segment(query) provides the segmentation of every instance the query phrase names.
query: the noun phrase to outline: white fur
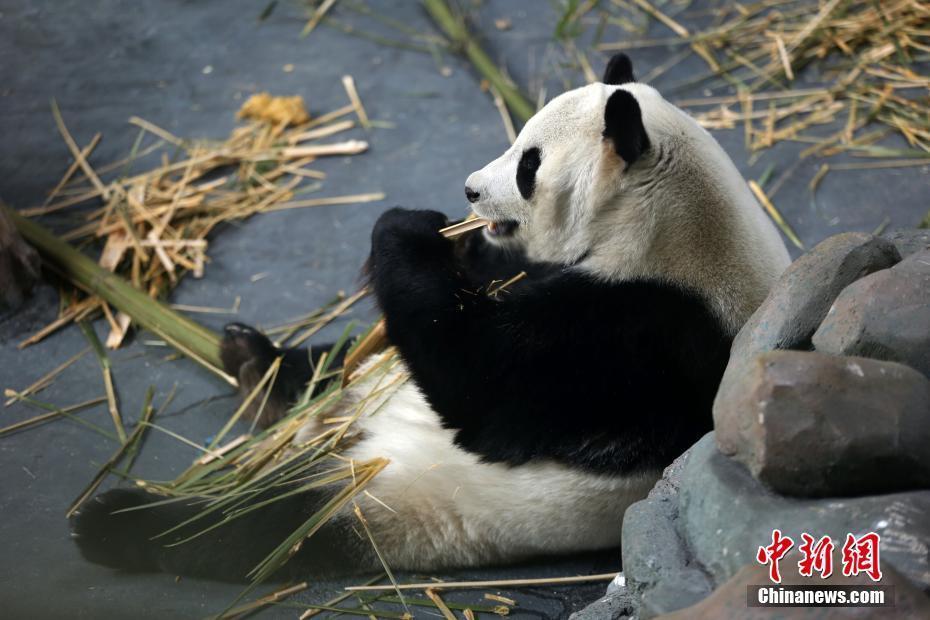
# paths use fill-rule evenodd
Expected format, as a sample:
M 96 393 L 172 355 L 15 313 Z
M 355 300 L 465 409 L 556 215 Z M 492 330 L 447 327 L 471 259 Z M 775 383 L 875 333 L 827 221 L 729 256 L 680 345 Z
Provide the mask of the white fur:
M 706 131 L 647 85 L 623 84 L 638 100 L 653 150 L 629 168 L 602 137 L 604 106 L 616 86 L 594 84 L 560 95 L 532 118 L 508 152 L 468 178 L 467 184 L 482 195 L 475 212 L 495 220 L 512 219 L 520 223 L 515 240 L 524 245 L 531 259 L 570 263 L 588 255 L 577 267 L 611 282 L 646 275 L 686 284 L 706 294 L 730 330 L 734 332 L 760 302 L 789 261 L 785 247 L 726 154 Z M 400 362 L 387 370 L 378 370 L 344 397 L 342 416 L 362 410 L 344 456 L 359 461 L 386 456 L 391 462 L 358 500 L 382 552 L 393 567 L 423 570 L 510 560 L 535 554 L 598 549 L 619 545 L 621 516 L 629 504 L 645 496 L 659 472 L 630 476 L 596 475 L 550 461 L 536 461 L 516 467 L 484 462 L 453 444 L 453 432 L 444 428 Z M 543 152 L 535 193 L 529 202 L 521 198 L 514 178 L 523 150 L 536 146 Z M 659 146 L 673 154 L 675 165 L 658 178 L 654 158 Z M 394 386 L 366 403 L 369 392 L 387 386 Z M 306 428 L 298 442 L 318 432 L 320 428 Z M 379 358 L 372 358 L 359 372 L 374 369 Z M 636 187 L 654 180 L 647 192 Z
M 654 88 L 636 83 L 613 86 L 597 83 L 564 93 L 549 103 L 530 120 L 510 149 L 465 182 L 482 196 L 473 208 L 479 215 L 495 220 L 512 219 L 520 223 L 513 241 L 523 245 L 532 259 L 570 264 L 587 255 L 577 267 L 610 282 L 645 276 L 678 282 L 705 294 L 731 332 L 735 332 L 755 309 L 791 260 L 779 235 L 720 145 L 688 115 L 664 99 Z M 652 148 L 629 168 L 616 154 L 610 142 L 603 139 L 605 105 L 610 95 L 619 88 L 629 92 L 637 99 Z M 543 151 L 535 192 L 529 201 L 523 199 L 516 186 L 516 167 L 524 150 L 538 146 Z M 672 154 L 674 164 L 660 173 L 655 160 L 660 149 Z M 637 187 L 651 181 L 646 191 Z
M 399 362 L 387 371 L 375 371 L 371 377 L 353 387 L 345 398 L 345 414 L 356 413 L 360 402 L 377 389 L 395 385 L 379 397 L 361 404 L 361 415 L 352 428 L 358 439 L 342 455 L 358 462 L 386 456 L 391 462 L 368 486 L 369 495 L 360 495 L 357 500 L 371 528 L 374 539 L 392 567 L 420 570 L 508 561 L 540 554 L 609 548 L 619 545 L 621 515 L 630 504 L 642 498 L 657 479 L 658 472 L 627 477 L 596 475 L 550 461 L 538 461 L 516 467 L 484 462 L 454 444 L 452 431 L 441 426 L 438 418 L 411 379 L 403 382 L 407 369 Z M 318 432 L 320 428 L 307 428 L 297 439 L 298 443 Z M 358 371 L 364 373 L 382 359 L 376 356 Z

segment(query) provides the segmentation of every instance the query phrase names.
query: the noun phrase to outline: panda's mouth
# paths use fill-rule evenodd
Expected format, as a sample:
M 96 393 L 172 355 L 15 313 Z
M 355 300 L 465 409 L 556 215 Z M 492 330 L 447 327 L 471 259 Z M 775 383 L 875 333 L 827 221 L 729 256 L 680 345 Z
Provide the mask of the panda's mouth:
M 518 226 L 518 222 L 513 220 L 503 220 L 495 221 L 493 220 L 488 223 L 486 230 L 490 236 L 499 238 L 506 237 L 513 235 Z

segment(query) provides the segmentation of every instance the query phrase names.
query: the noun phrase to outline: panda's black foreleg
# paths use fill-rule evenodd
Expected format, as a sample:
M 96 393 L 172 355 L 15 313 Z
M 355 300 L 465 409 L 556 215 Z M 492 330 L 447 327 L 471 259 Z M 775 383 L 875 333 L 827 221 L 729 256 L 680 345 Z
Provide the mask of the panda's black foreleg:
M 286 495 L 287 486 L 257 494 L 235 509 L 244 509 L 253 504 L 270 500 L 277 494 L 281 498 L 223 523 L 232 510 L 201 514 L 210 507 L 206 498 L 186 498 L 180 501 L 147 506 L 166 499 L 142 489 L 113 489 L 90 500 L 73 516 L 71 522 L 72 536 L 83 556 L 89 561 L 112 568 L 133 572 L 163 572 L 191 577 L 246 583 L 249 574 L 292 533 L 332 498 L 332 491 L 322 488 L 310 489 L 300 494 Z M 304 543 L 275 578 L 306 579 L 309 575 L 318 576 L 347 574 L 376 567 L 369 548 L 351 533 L 352 521 L 337 515 Z
M 430 402 L 450 425 L 459 427 L 471 422 L 459 413 L 459 408 L 447 406 L 446 399 L 469 398 L 469 385 L 476 387 L 473 359 L 480 359 L 484 352 L 483 341 L 474 341 L 476 326 L 493 325 L 493 302 L 487 296 L 484 283 L 475 282 L 461 261 L 454 243 L 437 232 L 447 223 L 444 215 L 434 211 L 418 211 L 395 208 L 383 213 L 373 229 L 369 272 L 377 303 L 384 313 L 388 338 L 396 346 Z M 501 360 L 484 359 L 485 369 Z
M 245 397 L 254 390 L 276 358 L 282 357 L 282 362 L 267 400 L 262 408 L 262 398 L 255 398 L 243 416 L 249 420 L 257 420 L 258 427 L 266 427 L 284 417 L 290 408 L 301 396 L 323 354 L 331 352 L 332 346 L 327 344 L 305 348 L 279 348 L 266 336 L 252 327 L 239 323 L 233 323 L 226 326 L 221 344 L 221 356 L 226 372 L 238 379 L 241 394 Z M 330 363 L 331 369 L 341 366 L 345 352 L 344 348 L 335 353 Z M 315 389 L 323 389 L 322 385 Z
M 517 465 L 538 458 L 548 458 L 609 473 L 659 470 L 711 428 L 710 404 L 726 362 L 730 339 L 707 303 L 699 295 L 667 282 L 642 280 L 607 284 L 576 270 L 560 270 L 508 294 L 494 297 L 474 290 L 455 259 L 452 244 L 436 232 L 445 221 L 440 213 L 394 209 L 383 214 L 372 234 L 371 279 L 377 300 L 385 316 L 388 339 L 397 347 L 417 385 L 446 427 L 456 430 L 456 443 L 487 460 Z

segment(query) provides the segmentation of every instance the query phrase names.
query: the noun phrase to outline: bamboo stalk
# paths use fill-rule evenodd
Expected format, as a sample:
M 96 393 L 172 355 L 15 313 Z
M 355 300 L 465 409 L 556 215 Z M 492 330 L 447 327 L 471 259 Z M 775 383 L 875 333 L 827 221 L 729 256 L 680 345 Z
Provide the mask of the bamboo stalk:
M 102 134 L 98 132 L 92 139 L 89 144 L 80 151 L 81 160 L 76 159 L 71 164 L 57 185 L 48 195 L 46 199 L 41 207 L 46 208 L 51 203 L 68 182 L 81 165 L 81 161 L 86 161 L 97 145 L 102 137 Z
M 263 607 L 280 601 L 292 595 L 307 589 L 308 583 L 303 581 L 302 583 L 279 590 L 268 595 L 229 610 L 218 616 L 218 620 L 224 620 L 246 615 Z
M 263 210 L 266 212 L 322 206 L 336 205 L 341 204 L 355 204 L 379 201 L 384 200 L 385 194 L 380 192 L 354 195 L 317 198 L 278 203 Z
M 454 45 L 458 46 L 471 62 L 475 69 L 498 91 L 512 113 L 524 124 L 535 112 L 534 107 L 522 93 L 505 77 L 483 49 L 479 45 L 461 20 L 455 17 L 444 0 L 423 0 L 424 7 L 433 19 L 452 41 Z
M 445 620 L 457 620 L 456 617 L 445 603 L 435 591 L 431 588 L 426 588 L 425 591 L 426 596 L 433 602 L 442 614 Z
M 335 4 L 335 0 L 325 0 L 316 10 L 310 20 L 306 24 L 300 35 L 302 37 L 308 36 L 320 22 L 331 7 Z
M 349 592 L 345 592 L 323 603 L 321 607 L 333 607 L 353 595 Z M 310 608 L 301 615 L 298 620 L 306 620 L 325 611 L 325 609 L 318 607 Z M 382 579 L 381 575 L 370 580 L 368 583 L 373 584 Z
M 55 377 L 68 368 L 90 351 L 90 347 L 87 347 L 52 370 L 45 375 L 41 377 L 25 388 L 17 392 L 11 391 L 15 394 L 9 398 L 4 404 L 6 408 L 24 396 L 30 396 L 42 390 L 50 384 Z
M 106 397 L 100 397 L 74 405 L 53 410 L 47 413 L 30 418 L 0 429 L 0 436 L 8 434 L 49 420 L 82 409 L 100 404 L 106 401 Z M 10 395 L 14 398 L 22 397 L 22 395 L 9 391 L 4 395 Z
M 369 145 L 366 141 L 354 140 L 349 140 L 344 142 L 338 143 L 318 145 L 286 147 L 280 150 L 280 156 L 287 159 L 312 156 L 314 157 L 358 154 L 367 150 Z M 274 153 L 259 153 L 251 157 L 255 160 L 274 159 Z
M 553 578 L 540 578 L 478 581 L 438 582 L 397 584 L 396 589 L 406 590 L 417 589 L 435 589 L 439 590 L 481 588 L 503 588 L 542 585 L 563 585 L 596 581 L 611 581 L 616 577 L 617 573 Z M 390 591 L 395 589 L 395 585 L 364 585 L 360 586 L 348 586 L 343 589 L 350 592 L 371 591 Z
M 449 239 L 453 239 L 466 233 L 489 225 L 489 220 L 482 218 L 474 217 L 438 230 L 443 236 Z
M 89 298 L 73 304 L 72 304 L 56 319 L 31 336 L 20 342 L 16 347 L 22 349 L 43 339 L 47 336 L 74 320 L 80 320 L 99 308 L 100 304 L 98 299 Z
M 383 350 L 387 343 L 386 326 L 384 319 L 380 319 L 373 327 L 363 339 L 346 355 L 343 365 L 343 373 L 342 384 L 344 388 L 350 381 L 354 372 L 361 362 L 368 357 Z
M 69 507 L 65 517 L 70 518 L 93 494 L 97 490 L 111 470 L 131 448 L 136 449 L 155 410 L 148 406 L 143 413 L 143 417 L 130 435 L 106 462 L 87 486 Z
M 339 317 L 354 304 L 369 293 L 368 288 L 363 288 L 344 300 L 334 307 L 332 311 L 321 317 L 319 321 L 298 335 L 293 337 L 288 344 L 289 347 L 295 347 L 304 342 L 328 324 L 333 320 Z
M 749 180 L 748 183 L 752 191 L 774 221 L 795 246 L 804 251 L 804 246 L 795 232 L 785 220 L 759 185 L 753 180 Z
M 493 99 L 494 104 L 498 111 L 501 117 L 509 143 L 513 144 L 516 140 L 517 135 L 509 112 L 503 99 L 497 89 L 492 86 L 490 89 Z
M 348 96 L 354 108 L 359 121 L 365 129 L 371 129 L 371 124 L 369 118 L 358 94 L 353 77 L 349 75 L 342 76 L 342 82 Z
M 22 235 L 42 253 L 46 261 L 70 281 L 87 292 L 97 295 L 120 310 L 132 317 L 133 321 L 151 331 L 185 354 L 234 385 L 237 381 L 223 371 L 219 353 L 220 336 L 135 289 L 118 276 L 107 271 L 36 223 L 22 217 L 4 206 Z
M 87 162 L 81 149 L 79 148 L 65 125 L 56 101 L 52 100 L 51 105 L 53 114 L 56 124 L 70 151 L 75 161 L 86 175 L 91 181 L 104 200 L 108 199 L 109 195 L 108 191 L 94 171 Z
M 82 321 L 79 326 L 90 344 L 94 350 L 100 365 L 103 377 L 108 404 L 108 409 L 118 437 L 123 444 L 127 441 L 127 437 L 119 410 L 118 401 L 113 381 L 110 361 L 103 346 L 92 327 Z

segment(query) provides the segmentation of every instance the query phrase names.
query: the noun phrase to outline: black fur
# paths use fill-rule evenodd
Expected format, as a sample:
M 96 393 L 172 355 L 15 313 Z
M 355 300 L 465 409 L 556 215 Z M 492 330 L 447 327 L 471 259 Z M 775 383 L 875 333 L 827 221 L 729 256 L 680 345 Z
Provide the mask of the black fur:
M 491 243 L 479 231 L 471 234 L 464 235 L 455 240 L 453 250 L 455 262 L 463 278 L 465 278 L 471 290 L 487 291 L 503 281 L 509 280 L 521 272 L 526 272 L 530 278 L 536 278 L 559 269 L 555 266 L 529 261 L 523 252 Z
M 616 53 L 609 61 L 605 70 L 604 76 L 602 82 L 608 85 L 619 85 L 636 81 L 634 76 L 632 62 L 626 54 L 622 53 Z
M 398 347 L 416 382 L 447 427 L 456 429 L 456 443 L 486 460 L 516 465 L 538 458 L 548 458 L 603 473 L 614 474 L 664 467 L 711 428 L 711 403 L 728 357 L 730 339 L 701 296 L 676 286 L 654 281 L 633 281 L 608 285 L 571 270 L 546 269 L 539 277 L 523 279 L 508 295 L 492 297 L 475 292 L 456 260 L 453 244 L 436 232 L 445 221 L 438 212 L 391 209 L 380 218 L 372 234 L 371 277 L 378 303 L 385 314 L 389 340 Z
M 173 574 L 243 583 L 250 572 L 332 496 L 330 492 L 316 489 L 280 499 L 206 532 L 207 528 L 216 525 L 225 515 L 219 510 L 168 534 L 169 530 L 196 516 L 206 508 L 206 504 L 187 500 L 148 507 L 142 506 L 166 499 L 141 489 L 114 489 L 92 499 L 72 518 L 72 535 L 82 554 L 89 561 L 113 568 L 134 572 L 162 571 Z M 305 579 L 307 575 L 336 575 L 353 573 L 378 567 L 368 544 L 351 531 L 351 522 L 336 517 L 307 540 L 276 577 Z M 265 491 L 236 508 L 243 508 L 272 497 Z M 179 544 L 174 544 L 201 532 L 205 533 Z
M 605 128 L 603 132 L 603 137 L 612 141 L 615 150 L 628 166 L 632 165 L 644 152 L 650 148 L 650 142 L 644 126 L 640 107 L 634 96 L 625 90 L 620 89 L 611 94 L 605 107 Z
M 24 241 L 17 229 L 12 216 L 4 204 L 0 201 L 0 315 L 8 310 L 12 311 L 19 307 L 31 293 L 41 276 L 41 260 L 35 249 Z
M 227 515 L 220 509 L 170 533 L 165 532 L 196 516 L 206 508 L 205 499 L 178 501 L 142 508 L 147 504 L 164 501 L 164 497 L 139 489 L 115 489 L 99 495 L 85 505 L 72 519 L 72 535 L 85 558 L 98 564 L 130 571 L 161 571 L 188 576 L 240 582 L 293 531 L 332 498 L 332 492 L 324 488 L 315 488 L 290 496 L 283 496 L 295 486 L 280 483 L 275 490 L 262 492 L 233 507 L 237 510 L 281 496 L 278 500 L 208 531 Z M 261 428 L 282 418 L 303 392 L 323 353 L 332 350 L 332 345 L 314 347 L 312 352 L 305 348 L 279 349 L 265 336 L 247 325 L 235 323 L 226 326 L 220 354 L 226 371 L 238 377 L 243 394 L 250 394 L 276 357 L 283 356 L 282 363 L 258 423 Z M 322 575 L 348 574 L 377 567 L 369 545 L 358 544 L 358 538 L 351 530 L 351 523 L 336 517 L 306 541 L 277 576 L 281 578 L 305 578 L 307 574 Z M 343 349 L 335 352 L 331 367 L 337 368 L 343 364 Z M 244 415 L 251 420 L 257 413 L 259 397 Z
M 335 369 L 342 365 L 345 349 L 333 352 L 332 345 L 313 346 L 311 350 L 304 348 L 281 349 L 277 347 L 264 335 L 249 326 L 239 323 L 233 323 L 226 326 L 220 352 L 225 371 L 238 379 L 241 393 L 245 396 L 251 393 L 275 359 L 281 355 L 283 359 L 270 394 L 262 410 L 258 425 L 266 428 L 286 415 L 291 405 L 301 396 L 323 353 L 328 353 L 332 360 L 328 366 Z M 253 420 L 258 413 L 263 399 L 257 397 L 244 415 L 246 419 Z M 321 384 L 316 391 L 326 386 Z
M 541 164 L 541 153 L 539 147 L 532 147 L 524 151 L 517 166 L 516 181 L 520 194 L 525 200 L 529 200 L 534 193 L 536 181 L 536 174 Z
M 532 264 L 524 256 L 498 249 L 476 233 L 453 243 L 436 232 L 448 222 L 440 212 L 395 209 L 382 214 L 373 231 L 368 273 L 378 302 L 385 314 L 389 339 L 397 346 L 418 385 L 461 447 L 488 461 L 517 465 L 535 459 L 550 459 L 590 471 L 614 475 L 662 468 L 711 428 L 711 403 L 728 356 L 730 340 L 698 294 L 651 280 L 608 285 L 561 266 Z M 127 512 L 115 512 L 164 499 L 140 489 L 117 489 L 92 499 L 72 520 L 72 530 L 81 552 L 89 561 L 132 571 L 158 571 L 239 582 L 298 526 L 332 497 L 328 489 L 314 489 L 282 498 L 177 546 L 168 545 L 219 523 L 224 513 L 211 514 L 165 536 L 164 532 L 202 512 L 205 504 L 185 500 Z M 228 371 L 250 381 L 262 375 L 276 355 L 286 355 L 272 398 L 289 406 L 310 377 L 312 362 L 306 349 L 279 351 L 266 337 L 244 325 L 228 327 L 222 355 Z M 351 531 L 352 521 L 336 517 L 304 543 L 280 577 L 340 574 L 378 567 L 369 545 Z M 523 269 L 529 275 L 499 295 L 487 295 L 489 279 L 506 279 Z M 246 500 L 239 508 L 270 499 L 268 491 Z M 294 487 L 285 485 L 273 492 L 284 494 Z

